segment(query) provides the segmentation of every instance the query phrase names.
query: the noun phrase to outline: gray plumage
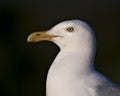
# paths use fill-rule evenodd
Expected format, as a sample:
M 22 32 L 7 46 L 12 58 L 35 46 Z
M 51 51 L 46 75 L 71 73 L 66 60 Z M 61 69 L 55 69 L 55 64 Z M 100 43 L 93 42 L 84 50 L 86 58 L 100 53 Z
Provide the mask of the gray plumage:
M 119 86 L 111 81 L 107 79 L 103 80 L 102 80 L 99 85 L 96 86 L 96 88 L 97 96 L 120 96 L 120 86 Z

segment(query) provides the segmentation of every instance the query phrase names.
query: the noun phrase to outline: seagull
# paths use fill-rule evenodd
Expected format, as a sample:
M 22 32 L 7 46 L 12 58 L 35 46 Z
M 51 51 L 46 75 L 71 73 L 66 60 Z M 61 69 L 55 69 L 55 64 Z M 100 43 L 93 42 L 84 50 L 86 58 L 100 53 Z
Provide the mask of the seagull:
M 29 35 L 27 39 L 28 42 L 37 42 L 46 40 L 54 42 L 54 43 L 60 47 L 60 51 L 53 62 L 48 72 L 46 86 L 46 96 L 120 96 L 120 86 L 114 83 L 106 77 L 100 73 L 95 70 L 94 66 L 94 62 L 96 51 L 96 38 L 94 33 L 90 26 L 86 23 L 80 20 L 66 20 L 56 25 L 48 31 L 34 32 Z

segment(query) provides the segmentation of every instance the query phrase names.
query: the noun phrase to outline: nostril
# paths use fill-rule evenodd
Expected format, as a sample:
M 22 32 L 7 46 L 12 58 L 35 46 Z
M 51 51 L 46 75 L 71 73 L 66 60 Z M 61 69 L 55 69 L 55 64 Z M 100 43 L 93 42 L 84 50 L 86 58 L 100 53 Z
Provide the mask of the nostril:
M 40 36 L 42 34 L 36 34 L 36 36 Z

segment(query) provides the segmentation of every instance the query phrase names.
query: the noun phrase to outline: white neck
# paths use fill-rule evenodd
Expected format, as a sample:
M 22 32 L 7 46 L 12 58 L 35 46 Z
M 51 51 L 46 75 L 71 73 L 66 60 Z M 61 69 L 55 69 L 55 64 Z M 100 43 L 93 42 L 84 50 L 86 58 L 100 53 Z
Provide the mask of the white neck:
M 80 50 L 75 52 L 73 51 L 64 51 L 66 50 L 60 51 L 60 52 L 53 63 L 48 73 L 47 82 L 47 96 L 74 96 L 76 95 L 72 95 L 68 92 L 74 91 L 69 87 L 75 87 L 78 82 L 78 84 L 79 86 L 79 82 L 82 82 L 80 81 L 75 81 L 79 79 L 80 80 L 84 80 L 84 78 L 88 76 L 85 75 L 87 75 L 91 72 L 89 71 L 93 71 L 94 69 L 93 65 L 94 61 L 94 53 L 92 49 L 91 51 L 91 47 L 89 50 L 90 51 L 80 51 Z M 71 85 L 71 83 L 75 82 L 74 83 L 76 84 Z M 67 89 L 67 91 L 64 90 Z M 90 52 L 92 51 L 92 53 Z M 81 84 L 80 86 L 82 86 Z M 87 94 L 86 96 L 88 96 Z M 68 93 L 70 94 L 67 94 Z

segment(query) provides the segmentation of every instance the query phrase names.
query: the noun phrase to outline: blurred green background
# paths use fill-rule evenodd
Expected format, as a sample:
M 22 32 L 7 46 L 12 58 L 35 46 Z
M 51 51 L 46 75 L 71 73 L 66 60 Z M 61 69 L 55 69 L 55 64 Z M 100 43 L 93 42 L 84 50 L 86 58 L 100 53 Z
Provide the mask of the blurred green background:
M 0 0 L 0 96 L 45 96 L 45 87 L 47 72 L 52 62 L 59 51 L 59 48 L 54 44 L 50 42 L 44 41 L 46 42 L 30 43 L 26 43 L 27 36 L 34 31 L 46 30 L 52 27 L 56 24 L 64 20 L 71 19 L 80 19 L 87 22 L 92 27 L 95 32 L 97 40 L 97 52 L 95 62 L 95 68 L 101 72 L 115 82 L 120 84 L 120 0 L 58 0 L 4 0 Z

